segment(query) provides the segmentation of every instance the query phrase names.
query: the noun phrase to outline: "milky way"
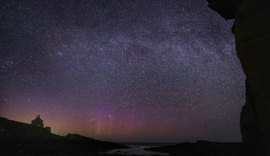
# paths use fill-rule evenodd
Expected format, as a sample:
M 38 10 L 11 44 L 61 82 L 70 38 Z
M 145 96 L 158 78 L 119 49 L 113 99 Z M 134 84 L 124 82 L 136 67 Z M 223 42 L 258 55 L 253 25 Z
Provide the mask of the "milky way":
M 62 135 L 69 133 L 78 133 L 98 139 L 117 141 L 143 141 L 170 142 L 193 141 L 199 139 L 206 139 L 216 141 L 240 141 L 239 114 L 244 101 L 244 76 L 235 53 L 234 40 L 231 31 L 232 21 L 225 21 L 214 12 L 207 8 L 207 2 L 203 0 L 78 0 L 1 0 L 0 6 L 0 116 L 28 123 L 39 113 L 47 126 L 51 126 L 54 133 Z

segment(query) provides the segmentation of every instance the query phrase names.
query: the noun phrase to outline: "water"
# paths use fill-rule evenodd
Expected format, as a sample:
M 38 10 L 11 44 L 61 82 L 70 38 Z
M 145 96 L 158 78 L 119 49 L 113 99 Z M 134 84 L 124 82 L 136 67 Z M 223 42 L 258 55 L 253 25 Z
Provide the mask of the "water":
M 127 145 L 131 148 L 123 149 L 116 149 L 106 152 L 106 154 L 111 154 L 128 155 L 135 155 L 152 156 L 168 156 L 169 154 L 167 153 L 155 152 L 143 150 L 146 148 L 155 147 L 157 147 L 157 145 L 152 145 L 146 144 L 148 145 L 138 144 L 129 144 Z

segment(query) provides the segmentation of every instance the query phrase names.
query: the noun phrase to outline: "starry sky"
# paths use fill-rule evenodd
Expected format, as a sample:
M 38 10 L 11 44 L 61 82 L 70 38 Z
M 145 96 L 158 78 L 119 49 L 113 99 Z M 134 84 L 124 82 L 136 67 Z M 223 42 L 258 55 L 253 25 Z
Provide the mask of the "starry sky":
M 40 114 L 46 126 L 52 127 L 52 132 L 61 135 L 69 133 L 79 133 L 97 139 L 113 141 L 144 142 L 171 142 L 194 141 L 200 139 L 215 141 L 241 141 L 239 121 L 241 108 L 244 103 L 244 75 L 236 55 L 233 36 L 231 32 L 232 21 L 225 21 L 217 14 L 208 8 L 206 0 L 37 0 L 0 0 L 0 116 L 19 121 L 29 123 L 36 115 Z

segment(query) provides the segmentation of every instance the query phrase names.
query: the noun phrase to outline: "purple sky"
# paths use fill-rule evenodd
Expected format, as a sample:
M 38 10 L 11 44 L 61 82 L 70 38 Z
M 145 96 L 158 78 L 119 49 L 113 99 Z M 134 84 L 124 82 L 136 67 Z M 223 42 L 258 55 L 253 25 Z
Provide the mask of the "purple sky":
M 29 123 L 39 113 L 44 120 L 46 126 L 51 126 L 54 133 L 62 135 L 69 133 L 78 133 L 98 139 L 114 141 L 169 142 L 194 141 L 198 139 L 205 139 L 215 141 L 240 141 L 239 119 L 241 107 L 244 103 L 244 76 L 235 52 L 233 36 L 231 30 L 232 21 L 225 21 L 213 11 L 207 8 L 207 0 L 60 0 L 56 1 L 46 0 L 8 0 L 0 2 L 0 67 L 0 115 L 11 119 Z

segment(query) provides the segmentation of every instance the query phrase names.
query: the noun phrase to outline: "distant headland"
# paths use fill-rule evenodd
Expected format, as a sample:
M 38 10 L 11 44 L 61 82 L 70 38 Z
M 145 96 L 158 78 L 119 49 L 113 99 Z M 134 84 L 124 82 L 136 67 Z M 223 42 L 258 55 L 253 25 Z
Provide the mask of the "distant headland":
M 101 141 L 90 138 L 76 134 L 69 134 L 65 136 L 61 136 L 51 133 L 51 127 L 44 127 L 43 121 L 39 115 L 29 124 L 10 120 L 6 118 L 0 117 L 0 156 L 29 155 L 29 156 L 36 155 L 67 155 L 65 156 L 73 155 L 77 156 L 86 155 L 101 155 L 100 152 L 106 151 L 114 149 L 127 148 L 127 146 L 116 143 Z

